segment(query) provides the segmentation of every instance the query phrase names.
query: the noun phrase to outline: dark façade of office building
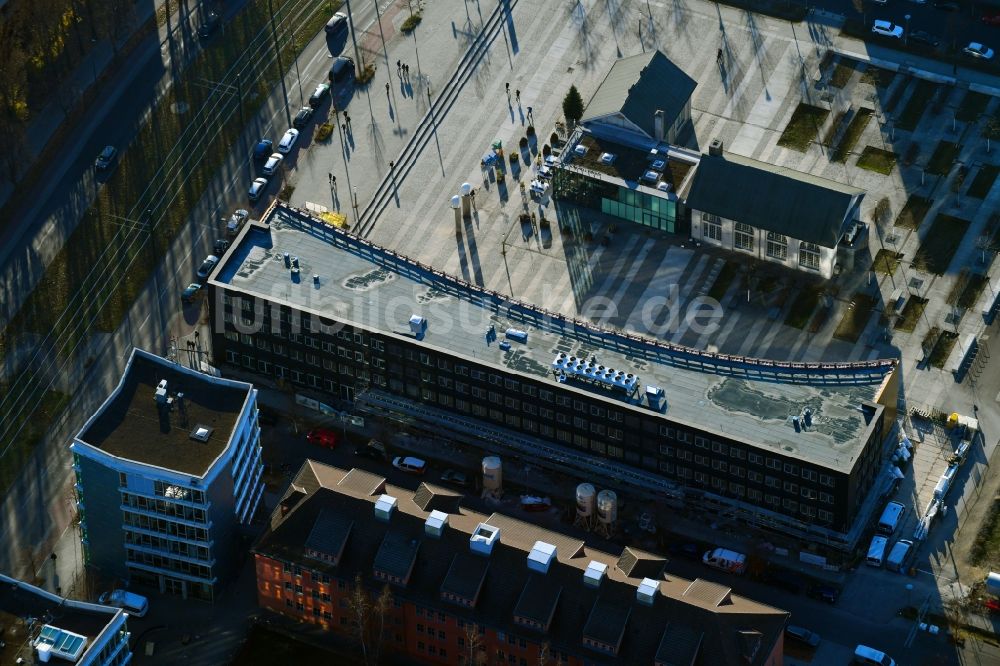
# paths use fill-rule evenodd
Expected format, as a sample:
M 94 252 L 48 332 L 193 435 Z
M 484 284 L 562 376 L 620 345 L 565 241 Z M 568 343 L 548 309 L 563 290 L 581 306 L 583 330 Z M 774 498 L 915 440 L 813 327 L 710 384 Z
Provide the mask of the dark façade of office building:
M 704 352 L 569 319 L 465 282 L 328 225 L 302 211 L 278 204 L 259 222 L 244 228 L 209 279 L 215 358 L 225 373 L 250 373 L 257 384 L 285 386 L 320 401 L 350 400 L 358 410 L 420 422 L 436 431 L 480 444 L 493 452 L 529 455 L 540 465 L 551 464 L 583 478 L 599 478 L 647 495 L 672 497 L 699 507 L 722 507 L 747 523 L 841 550 L 853 549 L 883 477 L 883 443 L 896 415 L 898 372 L 893 359 L 847 363 L 787 363 Z

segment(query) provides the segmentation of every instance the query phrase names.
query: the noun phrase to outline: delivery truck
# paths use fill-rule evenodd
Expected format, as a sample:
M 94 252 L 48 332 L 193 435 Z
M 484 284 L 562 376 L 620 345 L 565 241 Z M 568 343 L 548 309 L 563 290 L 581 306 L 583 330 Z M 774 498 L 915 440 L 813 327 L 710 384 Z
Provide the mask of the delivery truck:
M 743 574 L 746 569 L 746 555 L 730 550 L 722 548 L 717 548 L 704 554 L 702 560 L 705 565 L 735 574 Z

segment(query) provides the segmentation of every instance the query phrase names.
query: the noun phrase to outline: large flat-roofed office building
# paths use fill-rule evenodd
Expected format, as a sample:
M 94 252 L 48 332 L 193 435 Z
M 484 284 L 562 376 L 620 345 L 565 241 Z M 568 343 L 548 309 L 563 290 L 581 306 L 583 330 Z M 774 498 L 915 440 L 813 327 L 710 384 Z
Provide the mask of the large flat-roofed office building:
M 250 384 L 203 374 L 135 348 L 118 387 L 80 431 L 71 445 L 86 561 L 108 575 L 185 597 L 212 600 L 220 587 L 232 577 L 241 527 L 249 525 L 263 494 L 260 436 L 256 404 L 257 390 Z
M 129 645 L 130 633 L 127 627 L 128 614 L 119 608 L 65 598 L 24 582 L 0 574 L 0 626 L 2 633 L 0 644 L 0 666 L 26 665 L 49 662 L 54 657 L 58 658 L 51 663 L 72 663 L 78 666 L 125 666 L 133 661 Z
M 265 219 L 242 232 L 210 279 L 217 362 L 257 374 L 261 381 L 288 383 L 299 392 L 355 401 L 358 407 L 378 413 L 422 421 L 460 438 L 486 443 L 490 449 L 528 455 L 586 477 L 611 478 L 645 492 L 667 494 L 703 506 L 719 501 L 747 520 L 847 548 L 858 538 L 855 521 L 880 473 L 883 437 L 895 417 L 896 375 L 893 360 L 832 364 L 781 363 L 702 352 L 565 318 L 466 283 L 332 228 L 302 212 L 279 205 Z

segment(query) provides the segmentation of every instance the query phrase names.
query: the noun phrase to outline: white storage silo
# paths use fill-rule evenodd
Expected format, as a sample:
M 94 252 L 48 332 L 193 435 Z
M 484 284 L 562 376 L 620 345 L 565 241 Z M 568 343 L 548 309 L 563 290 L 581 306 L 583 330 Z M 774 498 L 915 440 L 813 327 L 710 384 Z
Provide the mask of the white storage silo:
M 596 498 L 597 514 L 597 518 L 600 523 L 607 524 L 612 524 L 616 522 L 617 518 L 618 502 L 616 492 L 609 490 L 603 490 L 598 493 Z
M 596 489 L 592 484 L 586 483 L 577 485 L 576 492 L 577 512 L 578 516 L 589 517 L 594 514 L 596 497 Z
M 502 491 L 502 466 L 501 459 L 496 456 L 488 456 L 483 458 L 482 464 L 483 480 L 483 493 L 499 496 Z

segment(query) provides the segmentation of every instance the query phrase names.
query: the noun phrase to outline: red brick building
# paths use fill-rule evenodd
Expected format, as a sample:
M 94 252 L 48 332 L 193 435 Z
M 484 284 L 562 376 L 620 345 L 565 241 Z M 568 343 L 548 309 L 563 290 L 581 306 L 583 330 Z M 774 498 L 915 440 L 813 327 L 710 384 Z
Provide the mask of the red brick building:
M 619 556 L 591 548 L 582 540 L 498 513 L 487 515 L 463 507 L 461 494 L 425 483 L 414 491 L 388 484 L 382 477 L 357 469 L 348 471 L 307 460 L 272 516 L 270 529 L 254 547 L 260 607 L 345 636 L 356 637 L 359 631 L 351 593 L 360 574 L 364 595 L 372 604 L 386 586 L 390 590 L 384 613 L 374 612 L 365 624 L 369 648 L 377 643 L 384 652 L 396 652 L 426 663 L 461 664 L 475 657 L 480 663 L 513 665 L 618 663 L 781 666 L 786 612 L 734 595 L 729 588 L 709 581 L 680 579 L 664 572 L 664 558 L 627 547 Z

